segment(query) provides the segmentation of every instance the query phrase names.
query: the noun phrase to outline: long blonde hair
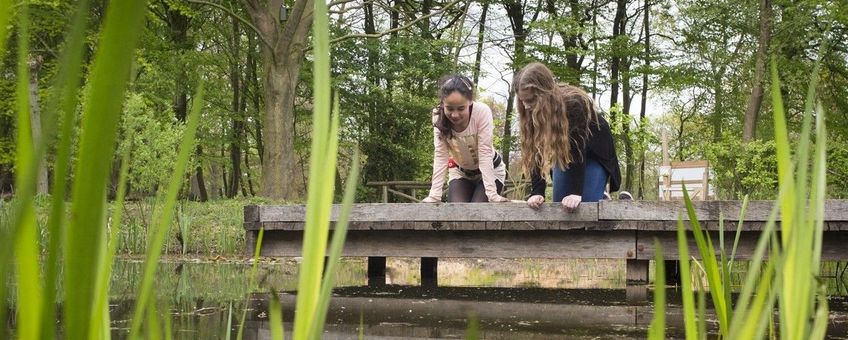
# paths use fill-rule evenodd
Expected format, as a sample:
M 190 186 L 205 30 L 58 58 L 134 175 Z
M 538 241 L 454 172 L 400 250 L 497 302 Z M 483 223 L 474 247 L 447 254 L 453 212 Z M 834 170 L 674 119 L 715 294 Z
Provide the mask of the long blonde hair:
M 554 78 L 553 73 L 542 63 L 530 63 L 515 75 L 513 90 L 517 99 L 519 90 L 531 93 L 534 99 L 532 108 L 529 112 L 519 100 L 518 111 L 523 171 L 527 173 L 539 168 L 540 175 L 549 180 L 550 171 L 555 166 L 565 169 L 575 157 L 583 157 L 583 154 L 571 155 L 571 143 L 584 144 L 591 134 L 590 124 L 598 124 L 598 117 L 591 98 L 580 88 L 564 84 L 558 84 Z

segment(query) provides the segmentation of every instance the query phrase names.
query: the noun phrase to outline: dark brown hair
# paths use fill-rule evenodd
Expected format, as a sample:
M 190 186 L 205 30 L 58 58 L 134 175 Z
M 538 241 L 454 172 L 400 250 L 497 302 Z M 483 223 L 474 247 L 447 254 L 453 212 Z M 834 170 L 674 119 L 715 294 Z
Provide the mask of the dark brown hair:
M 469 78 L 459 75 L 454 74 L 443 77 L 439 82 L 439 86 L 438 95 L 440 99 L 440 103 L 433 111 L 433 115 L 439 116 L 433 124 L 439 131 L 440 137 L 446 140 L 453 137 L 453 123 L 447 117 L 445 112 L 443 103 L 444 99 L 453 93 L 457 92 L 470 101 L 473 101 L 474 95 L 474 86 Z

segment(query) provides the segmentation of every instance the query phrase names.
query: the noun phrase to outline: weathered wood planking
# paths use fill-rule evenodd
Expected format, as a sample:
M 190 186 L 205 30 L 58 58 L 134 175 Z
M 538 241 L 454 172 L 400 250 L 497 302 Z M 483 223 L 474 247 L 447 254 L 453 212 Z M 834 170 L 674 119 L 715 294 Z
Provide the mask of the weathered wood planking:
M 599 205 L 599 220 L 642 220 L 665 221 L 676 221 L 679 215 L 684 220 L 689 220 L 684 202 L 680 201 L 601 201 Z M 718 221 L 722 213 L 725 221 L 733 221 L 738 220 L 742 205 L 742 201 L 694 201 L 693 205 L 699 221 Z M 775 201 L 750 201 L 743 217 L 743 221 L 758 222 L 763 222 L 768 220 L 774 206 Z M 825 221 L 848 221 L 848 200 L 827 200 L 825 206 Z
M 522 257 L 533 258 L 603 258 L 618 259 L 635 258 L 636 253 L 635 231 L 485 231 L 428 231 L 402 230 L 368 231 L 352 230 L 348 232 L 342 256 L 430 257 L 510 258 Z M 265 234 L 261 251 L 261 256 L 272 256 L 285 257 L 301 255 L 303 231 L 273 231 Z
M 485 230 L 637 230 L 641 223 L 633 223 L 629 224 L 605 221 L 493 221 L 486 222 L 476 221 L 390 221 L 373 221 L 369 222 L 349 222 L 348 230 L 476 230 L 480 231 Z M 279 230 L 304 230 L 305 222 L 246 222 L 245 230 L 259 230 L 262 226 L 266 231 Z M 667 226 L 648 221 L 643 228 L 666 228 Z M 330 228 L 335 229 L 335 222 L 330 222 Z
M 688 218 L 683 202 L 669 201 L 603 201 L 599 203 L 583 203 L 575 213 L 564 212 L 558 204 L 550 203 L 535 211 L 522 203 L 483 204 L 471 203 L 432 204 L 413 203 L 407 204 L 355 204 L 350 215 L 351 229 L 439 229 L 437 221 L 446 226 L 456 223 L 450 229 L 555 229 L 570 229 L 589 228 L 599 230 L 674 230 L 679 215 L 686 222 Z M 262 226 L 268 229 L 279 229 L 286 230 L 298 227 L 286 227 L 286 223 L 304 223 L 306 207 L 302 205 L 283 206 L 245 206 L 244 211 L 246 229 L 255 230 Z M 735 230 L 742 201 L 695 201 L 695 212 L 706 230 L 718 230 L 718 219 L 723 214 L 726 230 Z M 748 206 L 744 218 L 743 230 L 760 230 L 768 219 L 773 207 L 774 201 L 751 201 Z M 848 219 L 848 200 L 827 200 L 826 205 L 826 230 L 845 230 Z M 340 207 L 336 205 L 332 208 L 331 221 L 336 221 Z M 579 223 L 575 226 L 570 226 L 575 222 L 594 222 L 599 221 L 607 223 Z
M 637 259 L 653 259 L 655 252 L 655 240 L 659 240 L 662 247 L 664 259 L 679 259 L 679 253 L 676 233 L 647 231 L 643 232 L 639 231 L 637 237 Z M 846 247 L 848 243 L 848 233 L 842 232 L 834 232 L 824 236 L 822 242 L 822 252 L 821 259 L 826 260 L 848 260 L 848 252 Z M 750 259 L 754 252 L 761 233 L 757 232 L 742 232 L 736 254 L 736 259 Z M 686 237 L 689 244 L 689 255 L 696 258 L 701 258 L 693 236 L 690 231 Z M 729 257 L 733 247 L 735 232 L 725 232 L 725 253 Z M 718 232 L 711 232 L 710 237 L 716 250 L 714 254 L 719 255 L 720 244 Z
M 529 208 L 525 203 L 500 203 L 496 205 L 491 204 L 469 203 L 434 204 L 415 203 L 399 204 L 378 203 L 370 204 L 355 204 L 348 219 L 352 222 L 405 221 L 414 222 L 419 221 L 430 222 L 437 221 L 452 222 L 475 221 L 597 221 L 598 213 L 598 203 L 583 203 L 575 213 L 565 212 L 558 204 L 547 204 L 537 211 Z M 253 217 L 258 215 L 259 219 L 251 222 L 301 222 L 305 220 L 306 207 L 302 205 L 289 205 L 287 206 L 258 206 L 249 209 L 258 209 L 258 213 L 251 212 L 249 216 Z M 333 205 L 330 221 L 337 221 L 340 205 Z

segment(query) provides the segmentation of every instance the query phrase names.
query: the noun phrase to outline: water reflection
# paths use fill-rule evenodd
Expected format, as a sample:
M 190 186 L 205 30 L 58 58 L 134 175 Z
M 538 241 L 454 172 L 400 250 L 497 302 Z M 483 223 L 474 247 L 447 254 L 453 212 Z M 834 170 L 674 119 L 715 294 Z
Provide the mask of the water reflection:
M 480 323 L 480 337 L 484 339 L 601 338 L 644 338 L 653 312 L 650 290 L 646 287 L 625 287 L 624 262 L 599 260 L 565 261 L 557 260 L 439 259 L 439 288 L 416 287 L 420 281 L 418 259 L 389 259 L 387 263 L 387 286 L 367 287 L 365 259 L 347 259 L 341 264 L 327 322 L 325 339 L 356 339 L 361 328 L 367 339 L 434 338 L 464 338 L 469 315 L 477 315 Z M 162 262 L 156 277 L 157 306 L 160 312 L 170 318 L 174 339 L 225 339 L 228 332 L 235 337 L 243 310 L 247 312 L 244 333 L 245 339 L 270 339 L 267 304 L 269 288 L 282 293 L 284 327 L 289 338 L 294 314 L 296 282 L 299 262 L 288 259 L 262 262 L 256 282 L 249 280 L 250 264 L 242 262 L 210 262 L 175 260 Z M 134 304 L 135 293 L 143 270 L 143 262 L 124 259 L 116 263 L 112 283 L 110 311 L 113 338 L 126 339 Z M 829 339 L 848 339 L 848 291 L 844 274 L 846 264 L 824 264 L 822 272 L 831 295 Z M 669 288 L 667 321 L 670 336 L 683 336 L 679 291 Z M 8 322 L 15 328 L 13 309 Z M 711 316 L 708 326 L 715 330 L 716 326 Z M 737 266 L 741 273 L 746 264 L 742 263 Z M 742 280 L 739 273 L 733 281 Z

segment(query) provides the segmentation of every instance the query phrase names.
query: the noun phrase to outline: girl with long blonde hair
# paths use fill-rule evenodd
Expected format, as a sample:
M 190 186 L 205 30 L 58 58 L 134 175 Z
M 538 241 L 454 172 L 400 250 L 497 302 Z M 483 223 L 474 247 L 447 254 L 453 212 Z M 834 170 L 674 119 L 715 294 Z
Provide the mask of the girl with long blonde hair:
M 597 202 L 604 197 L 606 183 L 610 184 L 610 191 L 618 191 L 621 179 L 620 170 L 609 123 L 598 113 L 591 98 L 582 89 L 570 85 L 557 83 L 550 69 L 540 63 L 531 63 L 517 73 L 512 87 L 517 99 L 517 103 L 523 170 L 531 175 L 532 194 L 527 201 L 531 208 L 537 208 L 544 202 L 546 181 L 553 179 L 553 201 L 561 203 L 566 210 L 573 211 L 578 207 L 580 202 Z

